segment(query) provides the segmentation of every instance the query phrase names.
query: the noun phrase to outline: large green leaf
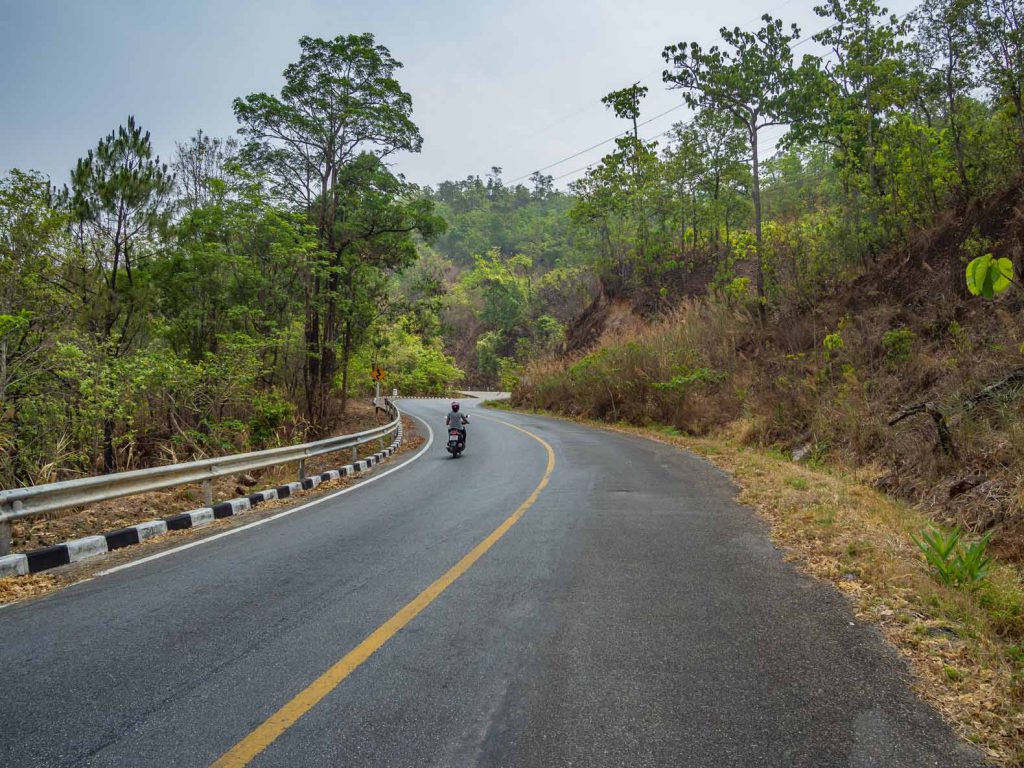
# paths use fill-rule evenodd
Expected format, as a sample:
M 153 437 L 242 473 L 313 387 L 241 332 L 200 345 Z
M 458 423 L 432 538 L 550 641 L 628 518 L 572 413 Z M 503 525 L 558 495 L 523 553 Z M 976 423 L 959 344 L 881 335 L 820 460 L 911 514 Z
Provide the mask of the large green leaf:
M 991 298 L 1007 289 L 1014 277 L 1014 269 L 1012 261 L 1007 258 L 996 258 L 990 253 L 973 259 L 967 266 L 966 271 L 967 288 L 974 295 L 980 295 L 986 298 Z

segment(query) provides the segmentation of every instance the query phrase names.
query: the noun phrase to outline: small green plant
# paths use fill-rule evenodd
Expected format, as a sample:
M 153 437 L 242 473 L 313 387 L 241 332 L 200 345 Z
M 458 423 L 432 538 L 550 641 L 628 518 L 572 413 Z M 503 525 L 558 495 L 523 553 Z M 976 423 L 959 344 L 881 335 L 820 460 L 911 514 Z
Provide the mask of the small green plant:
M 723 291 L 728 301 L 734 303 L 742 303 L 749 299 L 751 295 L 750 288 L 750 279 L 747 277 L 735 277 L 724 287 Z
M 1019 643 L 1011 646 L 1007 650 L 1007 655 L 1010 660 L 1019 665 L 1024 666 L 1024 643 Z
M 724 379 L 725 375 L 705 367 L 702 367 L 690 370 L 682 369 L 682 372 L 674 376 L 669 381 L 656 382 L 652 385 L 656 390 L 683 392 L 692 385 L 703 383 L 715 383 Z
M 785 484 L 796 490 L 807 490 L 809 486 L 808 482 L 805 478 L 792 476 L 784 479 Z
M 840 331 L 838 330 L 828 334 L 823 338 L 823 346 L 825 350 L 827 359 L 832 353 L 838 352 L 845 345 Z
M 963 326 L 954 319 L 949 323 L 948 330 L 958 354 L 966 354 L 971 348 L 969 336 Z
M 993 532 L 989 531 L 980 539 L 966 546 L 961 546 L 958 550 L 956 557 L 958 580 L 959 584 L 973 585 L 984 579 L 988 573 L 988 568 L 993 558 L 985 553 Z
M 836 331 L 826 334 L 822 342 L 824 352 L 823 356 L 826 366 L 820 373 L 821 381 L 825 381 L 833 376 L 833 365 L 832 361 L 833 357 L 837 356 L 844 346 L 844 341 L 841 333 L 842 329 L 842 322 Z
M 980 539 L 970 544 L 964 544 L 962 531 L 957 527 L 947 534 L 936 528 L 922 530 L 920 539 L 911 534 L 911 538 L 934 569 L 940 581 L 946 584 L 956 586 L 975 586 L 987 576 L 991 557 L 985 553 L 991 537 L 991 532 L 987 533 Z
M 901 327 L 887 331 L 883 334 L 881 343 L 887 358 L 890 362 L 904 362 L 910 358 L 912 345 L 915 335 L 911 330 L 905 327 Z

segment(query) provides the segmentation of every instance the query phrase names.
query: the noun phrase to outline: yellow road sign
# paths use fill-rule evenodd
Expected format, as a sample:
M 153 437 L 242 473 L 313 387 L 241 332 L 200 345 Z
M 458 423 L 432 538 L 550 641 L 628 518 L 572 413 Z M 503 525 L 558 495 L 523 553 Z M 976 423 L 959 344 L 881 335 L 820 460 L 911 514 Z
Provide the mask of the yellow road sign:
M 385 370 L 378 367 L 379 368 L 374 368 L 371 372 L 371 376 L 372 380 L 379 382 L 384 380 L 388 374 Z

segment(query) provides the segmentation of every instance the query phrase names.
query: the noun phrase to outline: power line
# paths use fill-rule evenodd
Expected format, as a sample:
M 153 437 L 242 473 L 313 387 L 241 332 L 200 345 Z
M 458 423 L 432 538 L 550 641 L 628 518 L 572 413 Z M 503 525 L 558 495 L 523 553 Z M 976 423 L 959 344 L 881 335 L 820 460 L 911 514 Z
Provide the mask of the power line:
M 625 131 L 602 141 L 567 157 L 531 172 L 518 177 L 508 182 L 510 185 L 542 171 L 555 167 L 617 139 L 628 135 L 631 131 Z M 681 103 L 650 118 L 638 124 L 637 127 L 646 125 L 660 118 L 685 106 L 685 103 Z
M 627 130 L 626 132 L 618 134 L 558 161 L 515 178 L 507 183 L 512 184 L 527 178 L 532 175 L 553 168 L 612 141 L 628 134 Z M 589 107 L 580 107 L 579 109 L 568 115 L 555 121 L 532 135 L 536 135 L 577 115 L 586 110 Z M 664 71 L 663 67 L 659 66 L 657 70 L 652 70 L 636 80 L 639 82 Z M 766 13 L 771 14 L 794 1 L 792 0 L 785 0 L 769 9 Z M 741 24 L 740 28 L 745 27 L 760 20 L 763 15 L 759 15 Z M 663 115 L 680 108 L 685 105 L 679 105 L 639 125 L 643 125 Z M 596 105 L 596 100 L 589 105 Z
M 629 130 L 615 135 L 550 164 L 515 178 L 507 183 L 514 184 L 533 175 L 558 166 L 607 144 L 615 139 L 628 135 Z M 841 25 L 837 23 L 825 27 L 812 34 L 797 39 L 791 46 L 791 50 L 812 40 L 819 35 Z M 583 167 L 560 175 L 551 180 L 556 181 L 589 169 L 599 164 L 600 160 Z M 639 124 L 645 125 L 687 105 L 683 103 L 661 113 Z M 817 58 L 824 60 L 835 55 L 834 51 L 827 51 Z M 786 0 L 767 12 L 771 13 L 792 1 Z M 913 8 L 897 19 L 902 21 L 915 12 Z M 693 123 L 694 117 L 689 120 L 683 121 L 678 125 L 685 127 Z M 670 131 L 666 130 L 662 133 L 645 140 L 649 141 L 664 135 Z M 776 149 L 778 141 L 766 150 Z
M 583 171 L 589 170 L 603 162 L 604 157 L 585 166 L 553 178 L 552 181 L 557 181 L 559 180 Z M 671 132 L 677 125 L 673 125 L 673 126 L 657 134 L 641 139 L 645 142 L 649 142 L 659 138 Z M 687 123 L 682 123 L 679 125 L 684 125 Z
M 598 105 L 599 100 L 591 99 L 571 112 L 538 129 L 525 138 L 532 137 L 544 132 Z M 771 8 L 765 13 L 771 14 L 795 1 L 793 0 L 783 0 L 783 2 L 779 3 Z M 638 82 L 646 79 L 663 71 L 663 67 L 659 66 L 657 69 L 649 71 L 641 77 L 634 79 Z M 761 14 L 742 23 L 739 27 L 745 27 L 758 21 L 761 19 Z M 532 174 L 526 174 L 519 179 L 527 177 Z

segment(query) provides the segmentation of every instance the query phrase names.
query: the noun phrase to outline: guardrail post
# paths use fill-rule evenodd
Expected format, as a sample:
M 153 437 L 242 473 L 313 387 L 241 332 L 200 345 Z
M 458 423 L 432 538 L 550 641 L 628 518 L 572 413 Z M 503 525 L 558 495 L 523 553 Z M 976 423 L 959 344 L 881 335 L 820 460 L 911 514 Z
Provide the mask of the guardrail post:
M 353 446 L 352 451 L 352 462 L 354 463 L 359 460 L 358 459 L 358 448 L 357 446 Z
M 212 490 L 212 481 L 208 479 L 202 482 L 202 489 L 203 503 L 204 507 L 212 507 L 213 495 Z
M 11 542 L 11 521 L 0 522 L 0 556 L 2 556 L 10 554 Z
M 298 473 L 299 479 L 299 483 L 306 479 L 305 459 L 303 458 L 299 460 L 299 469 Z

